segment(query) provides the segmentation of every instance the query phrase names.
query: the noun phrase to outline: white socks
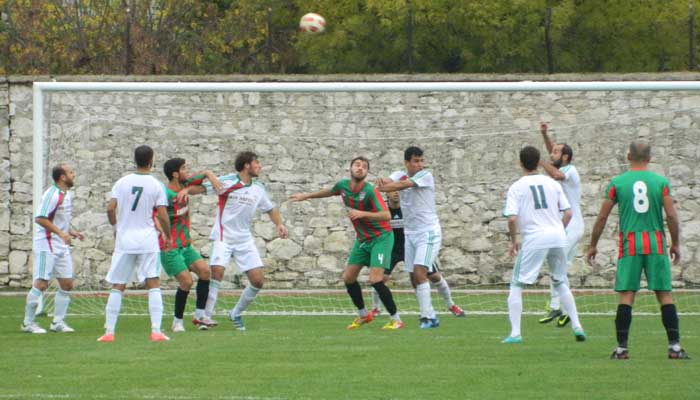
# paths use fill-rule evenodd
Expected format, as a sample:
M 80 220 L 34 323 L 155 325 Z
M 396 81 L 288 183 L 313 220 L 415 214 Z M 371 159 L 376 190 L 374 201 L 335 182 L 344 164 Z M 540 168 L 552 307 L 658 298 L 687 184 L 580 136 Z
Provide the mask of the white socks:
M 161 328 L 161 324 L 163 311 L 163 306 L 161 290 L 160 288 L 155 288 L 153 289 L 149 289 L 148 294 L 148 305 L 151 323 L 152 332 L 160 332 Z
M 446 280 L 441 276 L 441 280 L 435 284 L 437 288 L 438 293 L 442 296 L 448 308 L 452 307 L 454 304 L 453 300 L 452 300 L 450 288 Z
M 54 313 L 53 324 L 57 323 L 61 321 L 65 318 L 70 301 L 70 292 L 59 289 L 55 296 Z
M 232 311 L 232 316 L 240 316 L 242 312 L 246 310 L 248 306 L 252 303 L 260 289 L 253 286 L 249 284 L 243 291 L 236 305 Z M 211 288 L 210 291 L 211 294 Z
M 572 328 L 576 329 L 581 327 L 577 312 L 577 309 L 574 298 L 568 286 L 564 283 L 557 286 L 557 290 L 562 304 L 563 312 L 567 314 L 571 320 Z
M 431 301 L 430 286 L 430 282 L 425 282 L 416 286 L 416 295 L 418 302 L 420 310 L 420 316 L 423 318 L 427 318 L 434 319 L 436 316 Z
M 214 310 L 217 300 L 218 296 L 218 292 L 221 281 L 211 279 L 209 289 L 208 296 L 205 308 L 205 315 L 209 317 L 213 315 Z
M 509 318 L 511 326 L 511 337 L 516 337 L 521 335 L 521 319 L 523 307 L 522 296 L 523 290 L 521 286 L 511 285 L 510 288 L 510 292 L 508 298 L 508 310 Z
M 109 296 L 106 307 L 106 317 L 105 328 L 107 333 L 114 333 L 116 324 L 120 311 L 122 303 L 122 292 L 116 289 L 112 289 Z
M 559 294 L 557 289 L 553 283 L 550 283 L 550 287 L 551 297 L 549 308 L 553 310 L 557 310 L 561 308 Z
M 376 290 L 374 290 L 372 291 L 373 309 L 381 309 L 381 305 L 382 305 L 380 297 Z
M 35 314 L 40 300 L 42 296 L 42 292 L 38 289 L 32 286 L 26 298 L 25 313 L 24 321 L 23 322 L 25 326 L 30 324 L 34 322 Z

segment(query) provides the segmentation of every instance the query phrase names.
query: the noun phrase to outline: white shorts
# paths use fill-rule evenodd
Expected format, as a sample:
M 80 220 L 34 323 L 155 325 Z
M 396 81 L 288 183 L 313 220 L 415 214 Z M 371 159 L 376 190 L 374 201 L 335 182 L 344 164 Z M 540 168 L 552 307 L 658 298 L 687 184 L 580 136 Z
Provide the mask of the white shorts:
M 578 242 L 583 238 L 584 231 L 581 229 L 566 230 L 566 246 L 564 249 L 566 256 L 567 264 L 571 262 L 576 255 Z
M 563 248 L 552 248 L 548 249 L 521 249 L 517 256 L 515 261 L 511 283 L 515 285 L 529 285 L 534 283 L 538 276 L 541 267 L 546 258 L 550 271 L 551 279 L 554 284 L 567 282 L 567 275 L 566 271 L 567 267 L 566 255 Z
M 44 280 L 49 281 L 53 278 L 69 279 L 73 277 L 73 271 L 72 258 L 70 252 L 68 251 L 58 254 L 47 251 L 34 251 L 33 270 L 33 280 Z
M 209 262 L 210 266 L 220 266 L 227 267 L 232 256 L 238 268 L 241 272 L 245 272 L 255 268 L 263 267 L 263 264 L 258 250 L 253 239 L 251 239 L 245 242 L 233 244 L 229 244 L 221 241 L 212 241 Z
M 159 252 L 136 254 L 132 254 L 115 252 L 112 257 L 110 269 L 106 277 L 106 281 L 112 284 L 126 284 L 131 282 L 135 267 L 137 271 L 137 279 L 139 283 L 151 278 L 160 278 L 161 266 L 159 256 Z
M 441 232 L 439 229 L 431 231 L 413 234 L 405 234 L 405 271 L 411 273 L 414 271 L 414 266 L 419 265 L 427 268 L 428 272 L 434 272 L 434 265 L 441 247 Z

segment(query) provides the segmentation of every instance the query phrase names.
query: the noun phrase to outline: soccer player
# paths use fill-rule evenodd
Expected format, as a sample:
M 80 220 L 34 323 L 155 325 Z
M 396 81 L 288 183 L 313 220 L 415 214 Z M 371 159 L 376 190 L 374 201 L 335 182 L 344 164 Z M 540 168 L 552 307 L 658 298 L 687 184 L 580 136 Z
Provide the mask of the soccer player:
M 384 271 L 384 280 L 385 284 L 389 281 L 392 271 L 398 263 L 404 261 L 404 243 L 405 239 L 404 232 L 404 223 L 400 203 L 399 193 L 395 191 L 387 193 L 388 207 L 391 214 L 390 224 L 393 231 L 395 240 L 392 251 L 390 269 Z M 434 266 L 434 270 L 428 273 L 428 279 L 437 286 L 438 293 L 442 296 L 449 311 L 456 317 L 466 317 L 465 312 L 458 306 L 454 302 L 451 295 L 451 291 L 448 283 L 442 276 L 439 270 L 439 263 L 436 259 Z M 372 313 L 374 317 L 380 314 L 381 300 L 378 295 L 377 291 L 373 291 L 373 306 Z M 416 288 L 414 274 L 410 274 L 412 286 Z
M 404 218 L 405 244 L 405 270 L 411 274 L 416 288 L 416 295 L 420 310 L 420 328 L 425 329 L 438 327 L 440 322 L 432 306 L 428 273 L 432 272 L 441 246 L 441 228 L 435 205 L 435 191 L 434 178 L 431 172 L 424 169 L 425 161 L 423 150 L 418 147 L 412 146 L 405 150 L 404 155 L 405 171 L 397 171 L 391 174 L 389 179 L 378 179 L 379 190 L 383 192 L 400 191 L 400 201 Z
M 167 211 L 168 202 L 165 193 L 164 185 L 150 174 L 154 161 L 154 153 L 151 147 L 144 145 L 135 148 L 134 157 L 137 168 L 136 172 L 127 175 L 118 180 L 112 188 L 111 197 L 107 209 L 107 214 L 110 224 L 115 227 L 116 238 L 115 249 L 106 279 L 112 286 L 106 307 L 105 334 L 96 340 L 100 342 L 113 342 L 115 338 L 115 329 L 122 302 L 123 293 L 136 268 L 139 282 L 145 282 L 148 291 L 148 306 L 151 324 L 150 341 L 165 341 L 170 339 L 161 332 L 163 305 L 159 279 L 160 272 L 158 232 L 153 219 L 158 219 L 164 241 L 164 250 L 168 250 L 170 245 L 170 224 Z
M 619 302 L 615 322 L 618 346 L 611 355 L 611 359 L 628 359 L 628 337 L 636 291 L 639 291 L 642 270 L 647 278 L 648 290 L 653 290 L 661 307 L 662 322 L 666 330 L 668 341 L 668 357 L 672 359 L 689 359 L 688 355 L 680 345 L 679 322 L 671 291 L 671 272 L 669 258 L 666 252 L 666 240 L 663 223 L 664 210 L 671 238 L 670 255 L 674 264 L 680 263 L 679 221 L 673 202 L 670 186 L 667 179 L 648 170 L 648 165 L 651 158 L 651 148 L 649 144 L 635 141 L 631 143 L 627 157 L 630 164 L 630 170 L 613 178 L 607 187 L 605 197 L 591 235 L 591 240 L 586 257 L 591 266 L 597 253 L 597 243 L 604 229 L 608 216 L 616 203 L 619 207 L 619 243 L 615 289 L 619 294 Z
M 372 321 L 375 316 L 366 310 L 361 287 L 357 280 L 360 272 L 364 266 L 369 267 L 369 283 L 377 292 L 391 317 L 390 321 L 380 329 L 387 330 L 395 330 L 403 328 L 404 324 L 401 320 L 391 292 L 384 282 L 384 272 L 390 268 L 391 252 L 394 242 L 394 236 L 389 222 L 390 214 L 384 201 L 376 188 L 366 180 L 370 166 L 368 158 L 360 156 L 352 159 L 350 163 L 350 179 L 342 179 L 329 189 L 325 189 L 312 193 L 295 193 L 288 199 L 292 202 L 340 195 L 348 211 L 348 215 L 356 231 L 356 238 L 349 255 L 343 275 L 343 279 L 348 293 L 358 312 L 358 317 L 346 328 L 352 330 Z
M 172 332 L 185 332 L 183 317 L 189 292 L 193 284 L 190 269 L 198 276 L 196 291 L 196 307 L 193 322 L 201 330 L 207 330 L 214 322 L 205 318 L 205 307 L 209 292 L 210 276 L 210 270 L 208 265 L 202 258 L 198 251 L 191 246 L 190 229 L 189 199 L 187 194 L 198 194 L 204 191 L 201 185 L 205 178 L 209 180 L 216 191 L 220 189 L 220 184 L 214 174 L 210 171 L 205 171 L 188 177 L 186 160 L 179 158 L 173 158 L 164 163 L 164 173 L 169 182 L 165 190 L 168 203 L 167 209 L 171 227 L 169 250 L 167 250 L 162 238 L 160 240 L 161 251 L 160 256 L 161 263 L 166 273 L 170 276 L 174 276 L 179 284 L 175 297 L 174 316 L 172 327 Z
M 69 191 L 74 185 L 75 173 L 69 165 L 64 163 L 53 167 L 52 174 L 54 184 L 45 191 L 36 213 L 35 221 L 36 225 L 33 241 L 34 262 L 33 273 L 33 285 L 26 298 L 25 315 L 21 329 L 25 332 L 35 334 L 45 334 L 46 330 L 37 325 L 34 319 L 38 305 L 51 279 L 55 276 L 60 287 L 55 296 L 55 307 L 53 321 L 49 329 L 54 332 L 74 332 L 73 328 L 66 324 L 64 320 L 70 301 L 70 292 L 73 286 L 73 274 L 72 261 L 70 249 L 72 238 L 83 240 L 83 234 L 70 228 L 72 213 L 72 197 Z
M 218 196 L 218 207 L 210 238 L 212 245 L 210 257 L 210 264 L 212 276 L 208 298 L 205 309 L 206 314 L 210 321 L 218 296 L 218 290 L 226 268 L 233 256 L 240 271 L 245 272 L 249 281 L 235 306 L 228 314 L 237 330 L 244 332 L 245 328 L 241 315 L 254 300 L 264 283 L 263 263 L 251 232 L 254 217 L 257 209 L 268 214 L 275 227 L 279 238 L 286 238 L 289 232 L 284 225 L 278 209 L 267 195 L 264 185 L 255 179 L 261 174 L 262 166 L 256 154 L 249 151 L 238 153 L 235 162 L 236 173 L 217 178 L 221 183 L 221 191 L 215 192 Z M 210 193 L 213 188 L 211 183 L 203 186 Z
M 553 143 L 547 133 L 548 127 L 543 121 L 540 125 L 540 131 L 550 156 L 551 163 L 541 160 L 540 164 L 549 176 L 560 183 L 572 209 L 572 217 L 566 228 L 566 242 L 565 251 L 567 259 L 567 269 L 576 254 L 577 245 L 584 233 L 584 222 L 581 210 L 581 183 L 579 174 L 576 168 L 572 163 L 573 157 L 573 151 L 567 143 Z M 557 291 L 552 283 L 550 283 L 551 296 L 549 313 L 538 322 L 547 323 L 557 318 L 557 327 L 564 327 L 570 320 L 569 316 L 563 313 L 560 308 L 560 301 Z M 568 276 L 564 282 L 569 285 Z
M 519 156 L 524 175 L 509 187 L 504 213 L 508 220 L 508 226 L 510 237 L 509 254 L 516 257 L 508 300 L 508 308 L 511 331 L 510 335 L 501 342 L 506 343 L 522 343 L 521 333 L 522 297 L 523 285 L 534 284 L 545 258 L 548 263 L 553 284 L 558 292 L 563 309 L 570 318 L 576 341 L 585 341 L 586 337 L 578 318 L 575 301 L 566 281 L 566 255 L 564 250 L 566 243 L 565 227 L 573 216 L 569 203 L 560 185 L 551 178 L 537 173 L 538 164 L 540 160 L 540 151 L 530 145 L 521 149 Z M 522 236 L 522 249 L 518 240 L 518 230 Z

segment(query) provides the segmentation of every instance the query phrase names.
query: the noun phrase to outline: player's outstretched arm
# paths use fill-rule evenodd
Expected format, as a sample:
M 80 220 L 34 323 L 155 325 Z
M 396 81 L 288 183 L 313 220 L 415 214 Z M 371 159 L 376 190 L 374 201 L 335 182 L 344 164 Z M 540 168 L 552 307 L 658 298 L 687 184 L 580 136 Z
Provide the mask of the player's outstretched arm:
M 671 196 L 664 196 L 663 203 L 664 210 L 666 214 L 667 224 L 671 238 L 670 257 L 674 264 L 678 264 L 681 258 L 679 238 L 679 219 Z
M 296 193 L 291 195 L 288 199 L 289 201 L 296 202 L 304 201 L 306 200 L 320 198 L 324 198 L 334 196 L 334 193 L 329 189 L 323 189 L 317 192 L 309 193 Z
M 288 237 L 288 230 L 285 226 L 282 221 L 281 215 L 278 208 L 274 207 L 268 214 L 270 219 L 276 227 L 276 230 L 279 237 L 283 239 Z
M 358 210 L 354 209 L 350 209 L 348 212 L 348 216 L 351 220 L 364 219 L 371 221 L 387 221 L 391 220 L 391 213 L 387 210 L 375 212 L 363 211 Z
M 601 208 L 593 228 L 592 230 L 591 239 L 587 252 L 586 259 L 589 265 L 593 265 L 594 260 L 597 253 L 597 244 L 606 224 L 608 218 L 615 203 L 612 200 L 606 199 L 602 202 Z
M 540 167 L 542 167 L 547 173 L 550 177 L 558 181 L 562 181 L 565 180 L 566 176 L 565 174 L 560 171 L 560 170 L 550 163 L 542 159 L 540 159 L 539 163 L 538 163 Z
M 380 192 L 389 192 L 398 191 L 417 186 L 417 185 L 414 181 L 410 179 L 395 182 L 391 181 L 386 183 L 386 180 L 377 180 L 377 187 Z
M 548 153 L 552 153 L 553 146 L 553 142 L 552 141 L 549 137 L 547 131 L 548 133 L 548 127 L 547 123 L 543 122 L 540 122 L 540 132 L 544 140 Z

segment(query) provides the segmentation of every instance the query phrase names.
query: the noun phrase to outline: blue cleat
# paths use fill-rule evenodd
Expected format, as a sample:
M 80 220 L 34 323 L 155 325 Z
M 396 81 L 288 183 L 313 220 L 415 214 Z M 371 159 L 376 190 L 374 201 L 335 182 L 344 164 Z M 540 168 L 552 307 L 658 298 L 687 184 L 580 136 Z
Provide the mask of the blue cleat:
M 420 323 L 420 328 L 422 329 L 426 329 L 435 328 L 439 327 L 440 323 L 439 319 L 435 318 L 421 318 Z
M 523 342 L 523 340 L 521 336 L 519 335 L 514 337 L 512 336 L 508 336 L 507 338 L 503 339 L 501 343 L 508 344 L 518 344 Z
M 229 314 L 229 318 L 233 323 L 235 329 L 239 331 L 245 331 L 246 329 L 242 320 L 242 318 L 240 315 L 236 316 L 231 312 Z

